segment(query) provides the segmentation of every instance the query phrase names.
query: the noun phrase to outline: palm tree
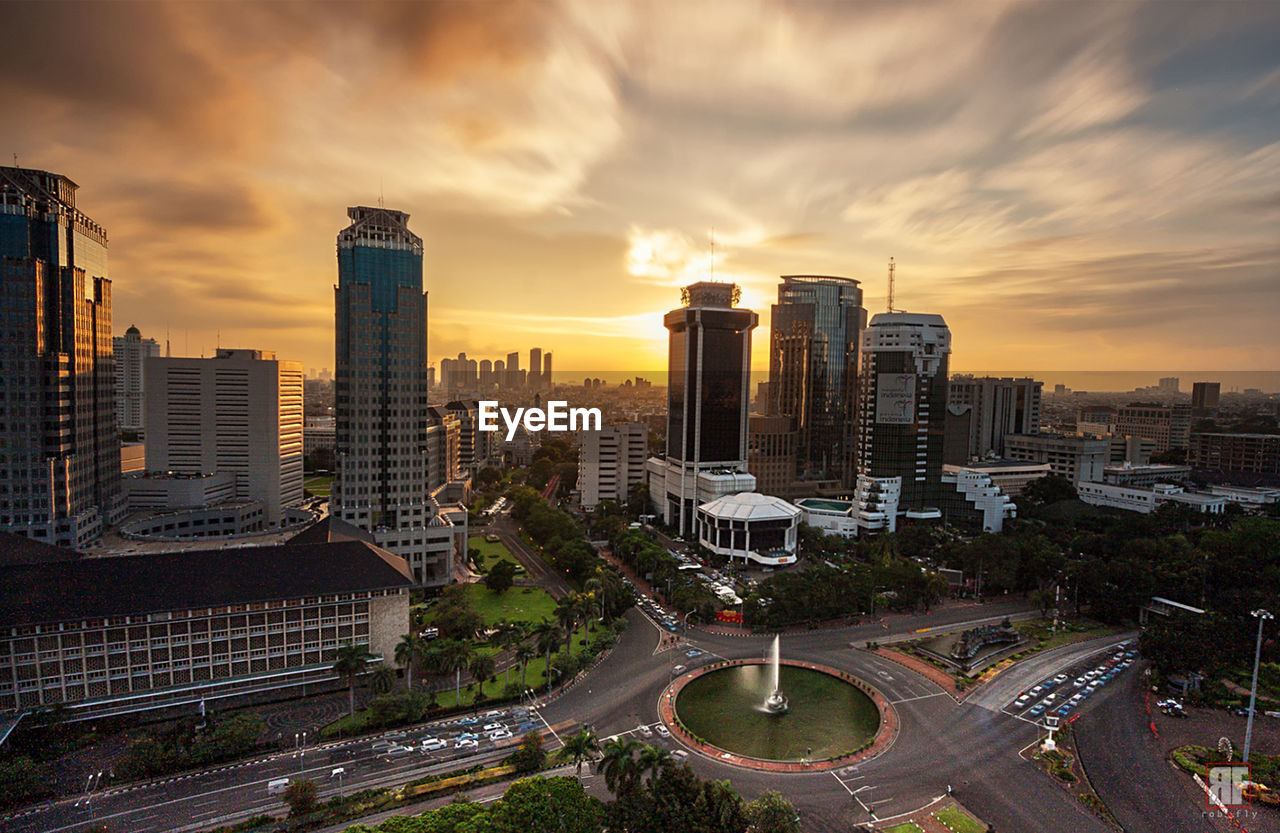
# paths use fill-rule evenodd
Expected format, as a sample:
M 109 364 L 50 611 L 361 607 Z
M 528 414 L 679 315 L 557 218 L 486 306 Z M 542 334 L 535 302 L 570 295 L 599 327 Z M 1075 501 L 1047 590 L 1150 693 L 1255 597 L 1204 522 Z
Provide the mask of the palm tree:
M 579 612 L 583 619 L 585 642 L 587 648 L 590 648 L 590 622 L 592 617 L 600 615 L 600 604 L 595 593 L 588 592 L 580 596 L 579 605 Z
M 580 777 L 583 760 L 588 758 L 594 753 L 599 751 L 599 745 L 596 733 L 588 727 L 583 727 L 580 731 L 564 739 L 563 745 L 557 754 L 560 759 L 572 759 L 575 764 L 575 775 Z
M 483 686 L 486 679 L 494 674 L 495 662 L 491 655 L 477 653 L 472 656 L 468 665 L 468 669 L 475 681 L 477 686 L 475 700 L 479 700 L 483 694 Z
M 369 682 L 370 688 L 376 692 L 381 694 L 385 694 L 389 692 L 394 684 L 395 674 L 394 670 L 390 667 L 381 663 L 373 669 L 370 675 Z
M 561 630 L 554 623 L 544 622 L 535 627 L 533 634 L 536 640 L 535 644 L 539 653 L 546 653 L 546 665 L 545 674 L 549 692 L 551 684 L 551 654 L 558 645 L 561 635 Z
M 624 739 L 615 737 L 604 744 L 601 748 L 602 757 L 596 763 L 597 772 L 603 773 L 607 788 L 617 796 L 629 793 L 635 788 L 639 773 L 634 754 L 641 746 L 638 741 L 628 738 Z
M 460 681 L 461 673 L 468 665 L 474 652 L 474 648 L 470 642 L 464 640 L 448 639 L 441 639 L 438 648 L 438 666 L 442 673 L 455 673 L 455 705 L 460 705 Z
M 354 683 L 356 678 L 365 671 L 368 659 L 372 656 L 365 645 L 349 643 L 339 647 L 335 654 L 332 669 L 346 682 L 349 692 L 349 714 L 354 715 Z
M 674 759 L 670 751 L 664 748 L 648 745 L 644 745 L 640 750 L 637 769 L 639 775 L 647 775 L 651 778 L 655 777 L 663 770 L 673 765 Z
M 414 633 L 404 634 L 394 650 L 394 658 L 397 663 L 406 669 L 407 681 L 407 687 L 411 692 L 413 689 L 413 669 L 415 662 L 422 660 L 425 646 L 423 640 Z
M 521 627 L 516 623 L 503 620 L 495 624 L 491 642 L 504 650 L 519 644 L 523 636 Z M 505 684 L 509 686 L 510 664 L 505 668 Z
M 522 693 L 526 686 L 527 665 L 530 660 L 538 655 L 538 650 L 533 646 L 523 642 L 515 647 L 515 659 L 520 665 L 521 670 L 520 683 Z
M 578 615 L 577 593 L 562 597 L 556 604 L 555 615 L 561 627 L 566 633 L 566 652 L 572 654 L 572 639 L 576 626 Z

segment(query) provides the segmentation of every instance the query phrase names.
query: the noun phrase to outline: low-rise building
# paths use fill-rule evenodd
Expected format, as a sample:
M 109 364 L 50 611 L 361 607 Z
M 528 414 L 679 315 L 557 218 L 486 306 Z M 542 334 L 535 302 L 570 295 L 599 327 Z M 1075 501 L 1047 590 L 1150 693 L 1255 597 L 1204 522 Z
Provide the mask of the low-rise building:
M 1018 461 L 1049 464 L 1052 473 L 1063 476 L 1075 483 L 1099 481 L 1110 454 L 1110 439 L 1042 433 L 1034 435 L 1010 435 L 1006 437 L 1006 458 Z
M 1002 532 L 1004 521 L 1016 517 L 1016 506 L 986 472 L 968 470 L 944 471 L 942 475 L 943 491 L 942 507 L 945 521 L 971 520 L 979 524 L 984 532 Z
M 987 476 L 995 486 L 999 487 L 1002 493 L 1012 498 L 1019 497 L 1028 483 L 1052 473 L 1051 467 L 1047 462 L 1035 463 L 1003 459 L 977 461 L 961 465 L 944 465 L 943 473 L 954 473 L 964 471 L 979 473 Z
M 1280 476 L 1280 434 L 1236 433 L 1199 433 L 1193 434 L 1187 462 L 1195 469 L 1200 470 Z
M 1172 502 L 1191 506 L 1202 513 L 1219 514 L 1224 511 L 1228 499 L 1224 496 L 1188 491 L 1181 486 L 1170 484 L 1156 484 L 1150 487 L 1126 486 L 1094 482 L 1085 482 L 1077 485 L 1078 496 L 1084 502 L 1089 504 L 1145 513 L 1153 512 L 1166 503 Z
M 801 510 L 783 499 L 751 492 L 722 496 L 698 507 L 695 525 L 695 530 L 699 543 L 718 554 L 766 566 L 779 566 L 795 563 Z
M 1151 486 L 1157 483 L 1183 483 L 1190 477 L 1191 468 L 1187 466 L 1164 464 L 1131 465 L 1130 464 L 1108 466 L 1104 468 L 1102 479 L 1104 483 L 1127 486 Z
M 858 533 L 858 525 L 854 516 L 856 503 L 846 500 L 810 497 L 798 500 L 795 504 L 801 511 L 801 520 L 806 524 L 822 531 L 826 534 L 834 534 L 846 537 L 855 537 Z
M 339 683 L 331 667 L 339 647 L 350 642 L 367 646 L 374 662 L 392 657 L 396 643 L 409 626 L 409 587 L 415 584 L 402 558 L 361 541 L 175 552 L 87 559 L 68 551 L 26 553 L 27 541 L 0 534 L 0 710 L 27 711 L 60 704 L 71 721 L 227 699 Z
M 1266 505 L 1280 503 L 1280 488 L 1250 487 L 1226 485 L 1213 485 L 1209 490 L 1212 494 L 1226 497 L 1230 501 L 1241 505 L 1247 508 L 1255 508 Z

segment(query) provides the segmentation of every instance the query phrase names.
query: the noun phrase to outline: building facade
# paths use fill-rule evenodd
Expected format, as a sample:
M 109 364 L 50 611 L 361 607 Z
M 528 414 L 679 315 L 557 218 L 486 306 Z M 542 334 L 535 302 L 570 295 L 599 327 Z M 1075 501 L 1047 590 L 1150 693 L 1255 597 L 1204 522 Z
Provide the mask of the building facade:
M 338 234 L 338 284 L 335 290 L 336 404 L 335 452 L 337 469 L 331 496 L 331 512 L 341 520 L 372 533 L 378 546 L 404 557 L 417 584 L 436 586 L 452 581 L 455 550 L 451 523 L 440 516 L 428 490 L 427 418 L 427 297 L 423 289 L 423 250 L 421 238 L 409 231 L 407 213 L 378 207 L 356 206 L 347 211 L 352 224 Z
M 1196 470 L 1214 471 L 1280 477 L 1280 435 L 1239 433 L 1198 433 L 1193 435 L 1187 462 Z
M 601 501 L 610 500 L 626 506 L 631 489 L 644 481 L 646 460 L 648 455 L 648 425 L 642 421 L 603 425 L 599 431 L 582 431 L 578 433 L 579 453 L 579 485 L 582 509 L 593 510 Z
M 270 524 L 279 524 L 286 509 L 303 501 L 303 374 L 300 362 L 281 361 L 270 351 L 219 348 L 214 358 L 153 358 L 146 361 L 146 458 L 149 471 L 182 475 L 229 474 L 236 478 L 236 499 L 261 501 Z
M 939 315 L 896 312 L 876 314 L 863 334 L 858 392 L 855 500 L 859 503 L 859 522 L 866 531 L 895 531 L 900 514 L 910 518 L 941 518 L 942 476 L 948 391 L 948 363 L 952 337 L 943 318 Z
M 967 407 L 969 414 L 966 448 L 968 459 L 1004 455 L 1004 436 L 1011 434 L 1036 434 L 1040 430 L 1042 382 L 1027 378 L 1008 378 L 955 376 L 949 382 L 948 407 L 954 414 Z
M 1119 435 L 1143 437 L 1155 441 L 1155 453 L 1160 454 L 1175 448 L 1188 448 L 1190 435 L 1191 407 L 1182 404 L 1167 406 L 1154 403 L 1134 403 L 1118 409 L 1114 433 Z
M 4 337 L 0 339 L 0 532 L 10 532 L 60 546 L 81 548 L 97 538 L 124 513 L 119 436 L 116 421 L 111 289 L 107 265 L 107 232 L 76 207 L 77 185 L 65 176 L 32 169 L 0 166 L 0 312 L 6 320 Z
M 1220 382 L 1195 382 L 1193 385 L 1191 406 L 1193 415 L 1199 417 L 1207 417 L 1216 415 L 1219 407 L 1220 397 Z
M 793 428 L 793 418 L 783 415 L 750 414 L 748 424 L 748 471 L 756 479 L 756 489 L 764 494 L 790 498 L 797 471 L 797 433 Z
M 759 320 L 752 310 L 736 307 L 739 291 L 736 285 L 700 281 L 683 289 L 684 305 L 665 314 L 664 325 L 669 332 L 669 373 L 666 457 L 649 459 L 650 498 L 665 522 L 678 529 L 681 536 L 692 533 L 697 507 L 722 495 L 754 490 L 756 481 L 747 471 L 747 453 L 751 335 Z
M 1006 456 L 1011 460 L 1033 463 L 1047 463 L 1053 473 L 1065 477 L 1075 484 L 1087 481 L 1101 481 L 1104 467 L 1109 463 L 1111 444 L 1110 439 L 1056 434 L 1039 434 L 1035 435 L 1011 435 L 1006 438 Z
M 796 435 L 796 478 L 817 480 L 842 479 L 852 455 L 852 430 L 861 333 L 866 325 L 866 314 L 858 281 L 842 277 L 795 275 L 784 276 L 778 288 L 778 302 L 771 307 L 769 398 L 768 414 L 789 417 Z
M 118 427 L 123 431 L 139 432 L 144 429 L 144 364 L 146 359 L 160 356 L 159 343 L 154 339 L 143 339 L 137 326 L 130 326 L 124 336 L 113 338 L 113 352 L 115 363 L 116 385 L 116 410 Z
M 79 558 L 72 552 L 66 560 L 15 559 L 0 567 L 0 710 L 24 711 L 62 703 L 72 721 L 281 690 L 339 682 L 331 667 L 338 647 L 348 643 L 364 644 L 377 659 L 391 661 L 397 641 L 409 626 L 409 572 L 402 559 L 363 542 L 350 542 L 160 553 L 106 558 Z M 12 544 L 0 539 L 0 550 Z

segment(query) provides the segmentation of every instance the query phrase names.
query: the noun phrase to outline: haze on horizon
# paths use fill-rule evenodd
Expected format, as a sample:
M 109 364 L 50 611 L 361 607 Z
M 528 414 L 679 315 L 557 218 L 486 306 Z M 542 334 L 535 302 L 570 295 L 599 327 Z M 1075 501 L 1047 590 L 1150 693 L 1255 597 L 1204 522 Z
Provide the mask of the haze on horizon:
M 1280 368 L 1280 29 L 1276 3 L 1047 2 L 797 3 L 613 3 L 568 0 L 540 3 L 6 3 L 0 37 L 0 96 L 12 117 L 0 121 L 0 151 L 78 181 L 80 206 L 109 230 L 117 334 L 131 324 L 187 353 L 221 344 L 266 348 L 311 367 L 333 367 L 334 240 L 349 205 L 384 203 L 411 214 L 411 228 L 425 239 L 431 360 L 459 352 L 492 359 L 536 345 L 554 352 L 557 368 L 663 368 L 667 349 L 660 315 L 679 302 L 678 286 L 710 275 L 709 229 L 715 228 L 715 276 L 743 285 L 743 304 L 761 313 L 754 365 L 767 368 L 767 312 L 780 274 L 836 274 L 861 279 L 870 312 L 883 310 L 887 258 L 898 259 L 898 307 L 944 315 L 954 334 L 953 368 Z

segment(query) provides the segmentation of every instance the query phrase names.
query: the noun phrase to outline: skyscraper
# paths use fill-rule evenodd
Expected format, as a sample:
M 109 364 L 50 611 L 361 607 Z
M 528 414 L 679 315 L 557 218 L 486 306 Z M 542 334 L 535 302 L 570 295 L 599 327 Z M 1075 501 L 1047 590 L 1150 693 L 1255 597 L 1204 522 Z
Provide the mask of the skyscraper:
M 894 312 L 875 315 L 863 335 L 858 409 L 855 495 L 860 529 L 894 531 L 900 514 L 914 519 L 939 517 L 943 495 L 941 482 L 948 389 L 949 329 L 940 315 Z
M 1220 382 L 1193 382 L 1191 409 L 1194 417 L 1216 416 L 1220 401 Z
M 116 405 L 117 422 L 120 430 L 138 432 L 144 427 L 144 361 L 149 358 L 158 357 L 160 353 L 158 342 L 154 339 L 143 339 L 137 326 L 130 326 L 123 337 L 116 337 L 112 340 L 115 365 Z
M 747 451 L 751 334 L 759 319 L 752 310 L 735 307 L 740 292 L 736 285 L 699 281 L 682 290 L 684 305 L 665 314 L 664 325 L 669 330 L 669 371 L 666 459 L 650 458 L 648 465 L 651 499 L 666 522 L 687 535 L 692 526 L 698 506 L 723 495 L 755 490 L 755 478 L 747 472 Z
M 859 338 L 867 320 L 858 281 L 841 277 L 793 275 L 784 277 L 778 289 L 778 303 L 771 307 L 771 338 L 769 396 L 769 413 L 789 417 L 796 432 L 797 477 L 810 480 L 844 479 L 846 459 L 851 455 L 854 394 L 858 369 Z
M 955 376 L 949 382 L 948 411 L 957 418 L 956 423 L 968 436 L 954 438 L 956 451 L 944 462 L 962 465 L 974 457 L 1002 456 L 1004 451 L 1004 436 L 1012 434 L 1038 434 L 1040 423 L 1042 382 L 1029 378 Z
M 337 235 L 339 281 L 335 293 L 336 351 L 336 468 L 331 511 L 337 517 L 373 533 L 377 545 L 405 558 L 418 585 L 441 585 L 452 580 L 454 548 L 452 526 L 429 496 L 427 422 L 427 296 L 423 289 L 423 249 L 421 239 L 407 228 L 408 214 L 379 207 L 356 206 L 347 210 L 352 224 Z
M 520 371 L 520 361 L 518 352 L 512 352 L 507 355 L 506 366 L 506 386 L 512 388 L 523 386 L 523 378 Z
M 76 207 L 76 184 L 63 175 L 37 170 L 0 166 L 0 311 L 5 319 L 6 334 L 0 344 L 0 485 L 0 531 L 22 534 L 58 546 L 80 548 L 101 536 L 104 526 L 116 522 L 124 511 L 120 472 L 120 442 L 116 425 L 114 361 L 112 351 L 111 284 L 108 276 L 106 231 Z
M 528 387 L 536 390 L 542 387 L 541 379 L 542 363 L 542 349 L 534 347 L 530 351 L 530 363 L 527 380 Z
M 550 390 L 553 386 L 552 375 L 552 353 L 548 352 L 544 354 L 543 361 L 542 381 L 544 389 Z

